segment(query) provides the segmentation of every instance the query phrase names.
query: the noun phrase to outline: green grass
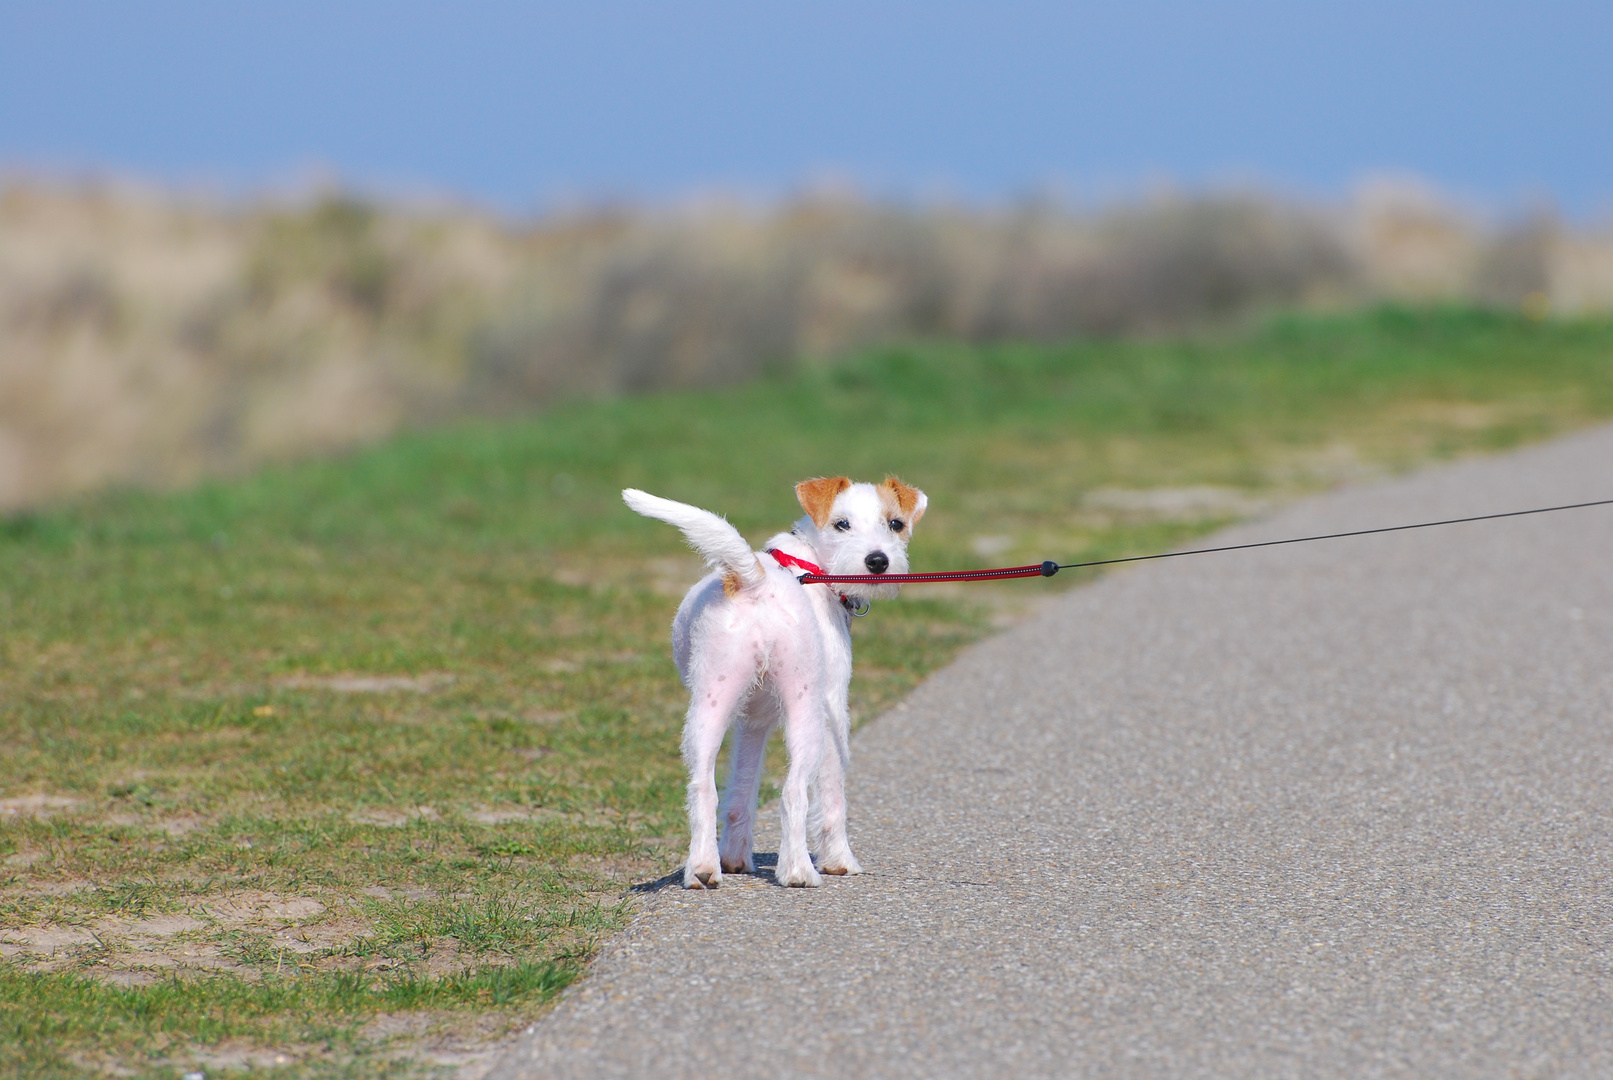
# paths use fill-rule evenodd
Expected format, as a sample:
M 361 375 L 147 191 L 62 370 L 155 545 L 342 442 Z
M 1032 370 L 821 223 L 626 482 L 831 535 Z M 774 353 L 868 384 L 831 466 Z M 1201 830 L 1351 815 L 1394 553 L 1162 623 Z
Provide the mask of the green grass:
M 169 495 L 124 493 L 4 521 L 0 537 L 0 798 L 73 800 L 0 817 L 0 922 L 10 958 L 0 965 L 0 1074 L 89 1076 L 110 1065 L 155 1077 L 284 1051 L 271 1075 L 397 1075 L 396 1057 L 444 1043 L 455 1030 L 492 1038 L 538 1013 L 630 912 L 622 891 L 674 868 L 684 833 L 678 737 L 684 703 L 664 638 L 679 593 L 699 572 L 673 530 L 625 511 L 618 490 L 633 485 L 720 511 L 757 540 L 798 516 L 790 487 L 806 475 L 902 476 L 932 497 L 911 549 L 915 569 L 1095 558 L 1150 551 L 1193 538 L 1255 505 L 1468 452 L 1502 449 L 1613 415 L 1613 323 L 1543 322 L 1476 311 L 1381 312 L 1277 320 L 1246 334 L 1181 341 L 890 348 L 728 389 L 573 405 L 532 420 L 467 425 L 401 438 L 352 457 L 290 466 Z M 1004 586 L 916 588 L 859 622 L 854 714 L 865 721 L 1024 602 L 1080 582 L 1073 574 Z M 342 691 L 332 677 L 413 677 L 415 684 Z M 1149 503 L 1113 491 L 1210 488 Z

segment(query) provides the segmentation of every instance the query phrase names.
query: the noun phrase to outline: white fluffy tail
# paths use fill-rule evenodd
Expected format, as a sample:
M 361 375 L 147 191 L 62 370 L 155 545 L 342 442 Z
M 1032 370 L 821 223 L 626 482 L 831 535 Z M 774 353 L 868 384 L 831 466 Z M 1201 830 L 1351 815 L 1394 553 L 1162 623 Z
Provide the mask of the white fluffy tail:
M 625 489 L 622 494 L 625 504 L 640 514 L 672 524 L 681 530 L 689 543 L 704 559 L 711 569 L 736 576 L 741 585 L 760 585 L 765 579 L 765 573 L 752 549 L 738 531 L 723 518 L 700 508 L 655 496 L 636 489 Z

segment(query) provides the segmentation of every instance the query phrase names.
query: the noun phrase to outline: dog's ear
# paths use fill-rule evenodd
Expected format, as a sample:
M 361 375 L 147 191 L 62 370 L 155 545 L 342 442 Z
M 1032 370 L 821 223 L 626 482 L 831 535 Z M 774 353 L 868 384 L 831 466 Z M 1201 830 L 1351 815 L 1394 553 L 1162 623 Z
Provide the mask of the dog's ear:
M 927 507 L 927 496 L 920 490 L 905 484 L 895 477 L 888 477 L 884 482 L 884 486 L 892 492 L 903 514 L 907 517 L 909 525 L 914 525 L 921 519 Z
M 809 479 L 796 485 L 796 493 L 800 504 L 816 525 L 821 528 L 827 524 L 835 499 L 838 494 L 851 486 L 851 481 L 845 477 Z

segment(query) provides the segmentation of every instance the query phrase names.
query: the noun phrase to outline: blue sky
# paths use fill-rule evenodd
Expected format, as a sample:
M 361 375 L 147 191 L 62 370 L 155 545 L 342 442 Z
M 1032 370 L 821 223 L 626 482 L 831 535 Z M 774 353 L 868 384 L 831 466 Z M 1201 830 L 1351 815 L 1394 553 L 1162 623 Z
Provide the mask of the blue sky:
M 1191 186 L 1252 179 L 1300 194 L 1335 197 L 1367 173 L 1408 172 L 1498 209 L 1548 197 L 1573 216 L 1613 213 L 1613 3 L 1258 2 L 998 3 L 639 3 L 593 0 L 561 5 L 463 0 L 457 3 L 0 2 L 0 167 L 104 172 L 243 190 L 286 185 L 318 166 L 362 188 L 459 194 L 517 212 L 581 198 L 673 199 L 716 188 L 769 198 L 832 177 L 881 195 L 1003 200 L 1051 185 L 1077 197 L 1114 195 L 1160 180 Z

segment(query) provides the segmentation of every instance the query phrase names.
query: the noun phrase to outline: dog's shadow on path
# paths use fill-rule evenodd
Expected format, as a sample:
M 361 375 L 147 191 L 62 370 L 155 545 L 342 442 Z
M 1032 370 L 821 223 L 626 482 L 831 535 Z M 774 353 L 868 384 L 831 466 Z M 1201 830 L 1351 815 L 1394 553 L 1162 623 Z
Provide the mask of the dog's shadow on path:
M 724 874 L 724 879 L 739 877 L 749 877 L 762 879 L 765 884 L 780 887 L 775 874 L 778 857 L 777 853 L 755 852 L 753 856 L 755 870 L 748 874 Z M 629 893 L 646 894 L 655 894 L 669 888 L 682 888 L 683 870 L 681 866 L 669 873 L 656 879 L 635 884 L 628 889 Z

